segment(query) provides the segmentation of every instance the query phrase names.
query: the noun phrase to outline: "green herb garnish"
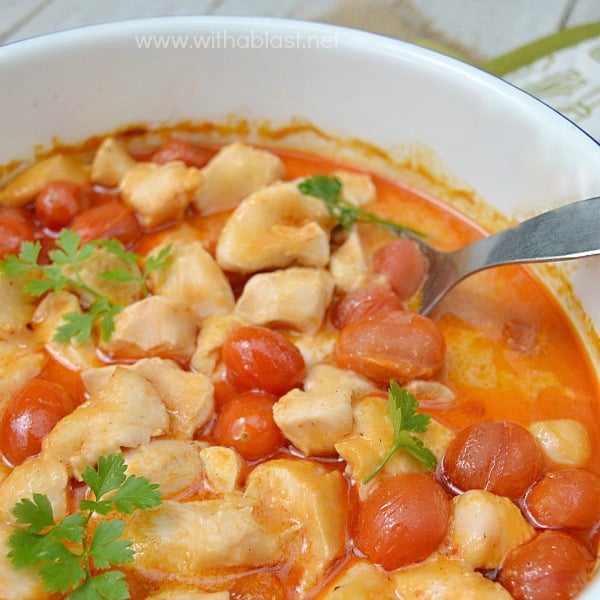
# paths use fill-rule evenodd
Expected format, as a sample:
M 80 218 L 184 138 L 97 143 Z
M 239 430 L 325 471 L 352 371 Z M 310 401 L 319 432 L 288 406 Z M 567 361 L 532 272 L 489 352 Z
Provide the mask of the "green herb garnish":
M 373 479 L 386 464 L 397 450 L 401 449 L 417 460 L 427 468 L 432 470 L 437 466 L 437 460 L 434 454 L 426 447 L 420 439 L 409 432 L 426 432 L 431 419 L 429 415 L 423 413 L 417 414 L 418 403 L 415 397 L 408 390 L 401 388 L 396 381 L 391 380 L 388 394 L 390 413 L 393 429 L 393 443 L 391 448 L 374 471 L 363 480 L 364 485 Z
M 382 225 L 394 233 L 399 234 L 409 232 L 420 236 L 424 236 L 423 232 L 383 219 L 374 214 L 363 209 L 344 199 L 342 193 L 342 182 L 336 176 L 316 175 L 299 183 L 298 188 L 301 193 L 322 199 L 325 203 L 329 213 L 344 229 L 349 230 L 357 223 L 374 223 Z
M 36 567 L 48 593 L 70 593 L 65 597 L 71 600 L 124 600 L 130 597 L 124 574 L 112 568 L 133 562 L 134 556 L 130 541 L 121 538 L 126 522 L 118 519 L 99 520 L 91 532 L 90 522 L 95 515 L 107 515 L 113 511 L 131 514 L 135 508 L 144 510 L 158 506 L 162 502 L 157 484 L 150 483 L 146 478 L 133 475 L 125 476 L 126 465 L 122 454 L 112 454 L 99 458 L 97 470 L 88 466 L 82 476 L 83 480 L 90 487 L 94 500 L 81 500 L 78 512 L 68 516 L 58 523 L 54 519 L 52 508 L 47 495 L 36 493 L 32 499 L 23 499 L 13 507 L 12 513 L 21 527 L 7 539 L 11 550 L 7 556 L 16 568 Z
M 0 260 L 0 273 L 6 276 L 29 275 L 33 277 L 24 285 L 24 290 L 37 298 L 50 291 L 60 291 L 66 288 L 78 290 L 86 293 L 94 299 L 85 312 L 81 313 L 75 312 L 67 313 L 63 316 L 66 323 L 57 328 L 54 340 L 63 343 L 69 342 L 73 337 L 81 344 L 91 336 L 94 324 L 99 321 L 102 339 L 109 340 L 115 327 L 113 318 L 125 308 L 121 304 L 113 303 L 100 292 L 86 283 L 81 276 L 81 270 L 85 262 L 92 258 L 102 248 L 119 259 L 124 266 L 105 271 L 101 275 L 102 279 L 120 282 L 137 282 L 143 296 L 148 296 L 147 279 L 150 272 L 166 266 L 172 246 L 167 246 L 155 257 L 151 256 L 146 260 L 143 270 L 137 265 L 141 257 L 135 253 L 127 251 L 119 240 L 113 239 L 91 241 L 81 245 L 81 238 L 79 234 L 69 229 L 62 229 L 56 242 L 57 248 L 49 252 L 50 264 L 46 265 L 37 264 L 42 245 L 38 242 L 25 241 L 21 246 L 19 255 L 5 255 L 4 260 Z

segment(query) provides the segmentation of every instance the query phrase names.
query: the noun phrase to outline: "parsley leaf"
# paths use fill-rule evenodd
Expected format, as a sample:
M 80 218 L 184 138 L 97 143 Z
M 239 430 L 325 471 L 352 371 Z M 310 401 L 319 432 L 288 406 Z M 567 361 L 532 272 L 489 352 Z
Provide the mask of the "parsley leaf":
M 39 261 L 41 246 L 39 242 L 23 242 L 18 255 L 6 255 L 0 262 L 0 274 L 11 277 L 29 274 L 30 278 L 24 285 L 24 290 L 37 298 L 52 290 L 56 292 L 66 289 L 72 289 L 85 292 L 94 299 L 85 312 L 73 312 L 63 315 L 64 323 L 56 329 L 54 340 L 63 343 L 68 343 L 72 338 L 81 344 L 91 337 L 97 322 L 103 340 L 108 341 L 115 328 L 114 317 L 125 308 L 119 304 L 113 304 L 99 291 L 89 286 L 79 274 L 84 263 L 93 258 L 100 249 L 104 249 L 118 258 L 124 264 L 101 273 L 102 278 L 118 282 L 136 282 L 143 296 L 149 295 L 147 280 L 150 273 L 167 265 L 170 259 L 171 245 L 164 247 L 157 256 L 148 257 L 143 268 L 139 268 L 140 255 L 127 251 L 118 239 L 94 240 L 81 245 L 81 236 L 72 230 L 62 229 L 56 242 L 56 248 L 47 253 L 52 263 L 40 266 Z
M 297 185 L 301 193 L 322 199 L 329 213 L 344 229 L 349 230 L 357 223 L 376 223 L 384 226 L 396 234 L 408 231 L 423 237 L 424 233 L 416 230 L 381 218 L 344 199 L 342 193 L 342 183 L 340 179 L 334 176 L 322 175 L 317 175 L 306 179 Z
M 409 432 L 426 432 L 431 419 L 429 415 L 422 413 L 417 413 L 418 403 L 415 397 L 408 390 L 401 388 L 396 381 L 391 380 L 388 395 L 391 421 L 393 428 L 393 443 L 391 448 L 373 472 L 363 480 L 364 485 L 372 480 L 386 464 L 397 450 L 401 449 L 410 455 L 430 470 L 434 469 L 438 463 L 434 454 L 426 447 L 420 439 Z
M 22 499 L 13 507 L 12 512 L 17 521 L 17 528 L 7 541 L 11 549 L 7 557 L 17 569 L 36 567 L 47 591 L 51 593 L 70 593 L 65 597 L 71 600 L 124 600 L 129 598 L 129 591 L 123 573 L 113 568 L 130 563 L 135 559 L 130 541 L 121 538 L 126 523 L 121 519 L 99 520 L 91 533 L 90 523 L 94 515 L 105 515 L 113 511 L 131 514 L 134 508 L 146 509 L 158 506 L 161 502 L 157 484 L 153 484 L 143 477 L 127 476 L 125 462 L 121 453 L 99 458 L 97 470 L 89 466 L 83 473 L 82 478 L 89 486 L 93 496 L 93 500 L 81 500 L 78 511 L 57 523 L 54 518 L 51 504 L 47 496 L 35 493 L 32 499 Z

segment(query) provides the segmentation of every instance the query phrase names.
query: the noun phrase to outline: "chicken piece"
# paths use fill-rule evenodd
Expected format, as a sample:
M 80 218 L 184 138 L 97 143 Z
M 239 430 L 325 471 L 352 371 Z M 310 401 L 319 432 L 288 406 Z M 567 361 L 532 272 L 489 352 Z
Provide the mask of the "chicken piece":
M 395 571 L 391 576 L 397 597 L 409 599 L 430 600 L 511 600 L 512 596 L 499 584 L 470 569 L 464 563 L 440 557 L 411 567 Z
M 337 338 L 337 331 L 330 329 L 321 329 L 314 333 L 302 333 L 293 336 L 292 340 L 302 355 L 307 367 L 310 367 L 325 362 L 333 361 L 336 340 Z
M 109 187 L 117 187 L 128 172 L 134 169 L 137 163 L 129 154 L 122 144 L 113 137 L 107 137 L 102 142 L 97 149 L 94 156 L 91 169 L 90 180 L 94 183 Z
M 191 360 L 191 366 L 197 372 L 212 375 L 219 359 L 221 348 L 228 336 L 236 329 L 242 326 L 249 324 L 245 319 L 233 314 L 227 315 L 217 315 L 206 319 L 203 323 L 196 342 L 196 349 Z
M 22 277 L 7 277 L 0 274 L 0 298 L 2 298 L 2 310 L 0 313 L 0 339 L 4 339 L 27 325 L 31 319 L 38 300 L 34 298 L 22 289 L 27 280 Z
M 291 522 L 297 523 L 298 527 L 284 552 L 292 573 L 297 575 L 296 587 L 301 597 L 305 597 L 323 578 L 329 566 L 345 552 L 345 529 L 348 515 L 347 490 L 343 478 L 338 472 L 328 471 L 315 462 L 284 459 L 275 459 L 259 465 L 248 475 L 245 496 L 258 500 L 257 512 L 261 517 L 281 529 Z
M 179 440 L 160 439 L 152 440 L 147 444 L 124 452 L 125 461 L 127 465 L 127 474 L 145 477 L 151 481 L 160 485 L 159 491 L 164 499 L 188 493 L 198 485 L 202 478 L 203 469 L 200 454 L 200 449 L 194 442 Z
M 0 520 L 11 525 L 15 524 L 15 518 L 10 511 L 14 505 L 24 498 L 32 499 L 34 493 L 39 493 L 47 495 L 53 510 L 55 520 L 62 519 L 67 513 L 67 501 L 68 474 L 67 469 L 63 463 L 51 457 L 42 454 L 30 458 L 14 468 L 10 474 L 0 483 Z
M 151 163 L 139 163 L 131 170 L 126 173 L 121 182 L 121 197 L 124 203 L 137 213 L 142 224 L 150 228 L 181 219 L 195 192 L 203 182 L 201 171 L 194 167 L 187 167 L 182 161 L 171 161 L 162 165 Z
M 284 172 L 284 165 L 277 155 L 270 152 L 252 147 L 239 142 L 234 142 L 223 147 L 202 170 L 204 181 L 194 194 L 193 203 L 197 211 L 204 215 L 230 210 L 238 205 L 240 201 L 252 193 L 280 179 Z
M 360 561 L 353 564 L 338 575 L 330 584 L 322 597 L 322 600 L 398 600 L 388 577 L 381 569 L 366 561 Z
M 228 591 L 218 592 L 203 592 L 192 589 L 178 587 L 178 588 L 163 591 L 147 596 L 145 600 L 230 600 L 230 595 Z
M 321 268 L 326 266 L 329 260 L 329 232 L 333 222 L 322 201 L 314 197 L 302 195 L 294 183 L 275 183 L 252 194 L 240 203 L 226 223 L 217 242 L 216 259 L 222 269 L 237 272 L 248 273 L 297 265 Z
M 376 198 L 376 188 L 371 176 L 367 174 L 341 170 L 337 170 L 332 174 L 339 179 L 342 184 L 342 189 L 341 194 L 345 200 L 357 206 L 361 206 L 375 200 Z
M 0 416 L 7 402 L 30 380 L 40 373 L 47 360 L 42 348 L 35 341 L 32 335 L 28 330 L 24 330 L 4 341 L 0 340 Z
M 356 230 L 354 230 L 349 233 L 347 238 L 341 246 L 332 252 L 329 265 L 329 269 L 333 278 L 337 288 L 346 292 L 360 284 L 369 271 L 366 259 L 360 238 Z
M 197 328 L 194 317 L 185 311 L 177 304 L 170 299 L 159 296 L 150 296 L 127 307 L 115 317 L 115 329 L 109 341 L 100 340 L 99 346 L 108 356 L 129 359 L 137 359 L 156 355 L 166 358 L 189 360 L 194 351 Z
M 16 569 L 12 564 L 7 556 L 10 550 L 8 543 L 8 539 L 14 532 L 13 527 L 0 521 L 0 598 L 3 600 L 39 600 L 47 597 L 43 583 L 35 568 L 31 567 L 27 567 L 23 569 Z
M 149 570 L 159 569 L 164 573 L 181 578 L 215 574 L 233 567 L 243 567 L 247 569 L 276 564 L 282 557 L 282 532 L 290 526 L 266 529 L 255 517 L 253 501 L 236 494 L 215 499 L 181 503 L 168 500 L 152 511 L 136 511 L 127 520 L 123 535 L 125 539 L 131 540 L 136 551 L 134 569 Z
M 374 389 L 371 383 L 352 372 L 327 365 L 317 365 L 310 370 L 304 382 L 304 390 L 295 389 L 282 396 L 273 408 L 274 419 L 286 438 L 307 456 L 325 456 L 335 454 L 335 443 L 352 432 L 353 416 L 352 399 Z
M 0 191 L 0 204 L 7 204 L 15 206 L 24 206 L 33 200 L 46 184 L 55 181 L 66 181 L 81 185 L 86 184 L 88 177 L 88 172 L 85 166 L 72 157 L 59 154 L 55 154 L 50 157 L 39 161 L 20 172 Z
M 506 554 L 515 547 L 533 537 L 535 530 L 526 520 L 517 506 L 507 498 L 496 495 L 484 490 L 471 490 L 452 498 L 452 513 L 447 541 L 448 549 L 447 553 L 450 557 L 462 560 L 476 570 L 496 569 L 500 567 Z
M 424 471 L 425 467 L 415 459 L 402 450 L 396 452 L 377 476 L 367 484 L 362 483 L 364 479 L 371 474 L 381 462 L 393 444 L 393 429 L 389 414 L 389 402 L 381 397 L 368 396 L 353 402 L 353 426 L 352 433 L 335 444 L 336 451 L 347 463 L 346 474 L 354 479 L 361 499 L 365 498 L 369 490 L 382 474 L 392 474 Z M 423 442 L 426 447 L 430 449 L 439 461 L 453 437 L 453 432 L 432 418 L 426 432 L 413 434 Z
M 228 280 L 213 258 L 204 248 L 199 241 L 185 244 L 179 243 L 174 245 L 168 266 L 150 273 L 150 283 L 153 293 L 166 297 L 181 304 L 196 320 L 199 324 L 209 316 L 227 314 L 233 310 L 235 303 L 234 296 Z
M 58 342 L 54 340 L 58 327 L 65 324 L 64 315 L 68 313 L 82 314 L 82 310 L 77 296 L 67 291 L 49 292 L 40 303 L 33 316 L 32 325 L 38 343 L 43 344 L 48 352 L 61 363 L 75 370 L 90 368 L 101 364 L 96 352 L 95 344 L 91 338 L 81 343 L 77 342 L 74 337 L 68 343 Z
M 205 480 L 208 484 L 212 492 L 219 494 L 231 493 L 237 490 L 240 479 L 243 464 L 240 456 L 233 449 L 219 446 L 210 446 L 200 451 L 200 456 L 203 467 Z
M 253 324 L 262 325 L 278 324 L 305 332 L 314 333 L 320 328 L 332 298 L 334 285 L 331 277 L 326 270 L 303 267 L 292 267 L 287 269 L 266 273 L 256 274 L 247 281 L 242 294 L 235 307 L 235 314 Z
M 579 421 L 572 419 L 558 419 L 535 422 L 529 427 L 530 433 L 535 437 L 545 456 L 551 463 L 561 466 L 580 467 L 585 466 L 591 455 L 591 441 L 586 427 Z
M 212 416 L 214 411 L 213 384 L 207 376 L 186 371 L 170 360 L 157 358 L 141 359 L 132 365 L 124 365 L 119 367 L 144 377 L 152 386 L 167 410 L 170 422 L 167 434 L 175 439 L 191 439 L 196 431 L 205 425 Z M 99 394 L 105 388 L 117 367 L 114 365 L 82 371 L 82 379 L 88 392 L 92 396 Z
M 166 433 L 169 423 L 168 414 L 158 395 L 150 383 L 143 377 L 118 366 L 106 386 L 57 423 L 42 443 L 42 451 L 45 456 L 61 461 L 67 466 L 70 475 L 80 479 L 83 471 L 87 466 L 96 464 L 99 457 L 115 452 L 120 452 L 122 448 L 134 448 L 142 444 L 147 444 L 151 438 Z

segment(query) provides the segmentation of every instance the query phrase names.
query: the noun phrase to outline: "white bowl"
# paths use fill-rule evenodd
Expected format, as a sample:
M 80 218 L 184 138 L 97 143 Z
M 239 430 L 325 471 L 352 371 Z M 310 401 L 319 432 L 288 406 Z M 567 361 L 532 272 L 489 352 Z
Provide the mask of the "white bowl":
M 274 128 L 300 118 L 341 139 L 357 138 L 389 152 L 392 157 L 405 157 L 424 145 L 435 152 L 435 168 L 476 190 L 486 202 L 510 219 L 524 217 L 575 200 L 600 195 L 600 145 L 575 125 L 534 98 L 496 78 L 454 59 L 402 42 L 357 31 L 303 22 L 248 18 L 193 17 L 135 21 L 78 29 L 0 47 L 2 127 L 0 163 L 31 157 L 34 146 L 51 147 L 54 137 L 69 143 L 134 123 L 174 124 L 183 120 L 231 122 L 231 115 L 258 123 L 267 119 Z M 600 258 L 570 263 L 565 272 L 584 311 L 578 311 L 570 298 L 560 297 L 583 335 L 597 367 L 600 324 Z M 600 579 L 583 594 L 586 599 L 600 595 Z

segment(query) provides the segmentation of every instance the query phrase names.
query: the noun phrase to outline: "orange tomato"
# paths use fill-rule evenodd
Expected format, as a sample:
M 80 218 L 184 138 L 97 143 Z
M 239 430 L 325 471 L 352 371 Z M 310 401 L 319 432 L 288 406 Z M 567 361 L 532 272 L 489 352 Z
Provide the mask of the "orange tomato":
M 135 216 L 134 212 L 122 203 L 117 201 L 101 203 L 83 212 L 76 216 L 71 225 L 71 229 L 80 234 L 82 243 L 104 238 L 115 238 L 121 241 L 125 247 L 132 247 L 142 235 L 142 229 Z
M 52 230 L 57 231 L 64 227 L 68 227 L 77 214 L 81 212 L 86 204 L 86 200 L 83 189 L 81 186 L 69 181 L 54 181 L 45 185 L 35 198 L 35 206 L 34 208 L 36 216 L 44 226 Z
M 209 160 L 212 154 L 209 150 L 195 146 L 188 142 L 173 138 L 168 141 L 152 155 L 151 160 L 156 163 L 161 164 L 176 160 L 184 162 L 188 166 L 200 168 L 204 167 Z
M 0 260 L 7 254 L 18 254 L 24 241 L 33 240 L 34 236 L 34 229 L 31 217 L 24 209 L 20 209 L 15 207 L 0 206 Z

